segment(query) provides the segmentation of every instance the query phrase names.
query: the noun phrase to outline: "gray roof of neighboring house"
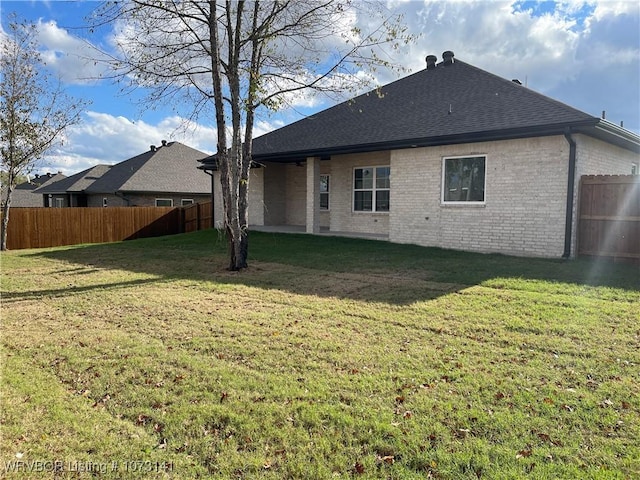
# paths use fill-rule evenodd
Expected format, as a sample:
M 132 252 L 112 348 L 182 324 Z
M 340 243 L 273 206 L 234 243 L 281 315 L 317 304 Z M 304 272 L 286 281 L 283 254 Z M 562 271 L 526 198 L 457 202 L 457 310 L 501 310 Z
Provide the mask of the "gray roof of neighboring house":
M 640 136 L 529 89 L 514 81 L 510 81 L 453 58 L 452 52 L 450 58 L 436 65 L 434 56 L 428 68 L 254 139 L 253 144 L 253 156 L 254 160 L 289 161 L 301 160 L 308 156 L 327 156 L 339 154 L 525 137 L 561 134 L 571 132 L 584 133 L 635 151 L 640 151 Z
M 85 188 L 85 193 L 143 192 L 166 193 L 182 193 L 205 194 L 211 192 L 211 181 L 209 176 L 201 170 L 197 169 L 199 161 L 208 154 L 177 142 L 163 142 L 162 146 L 155 147 L 141 154 L 112 166 L 97 179 Z
M 35 177 L 30 180 L 30 183 L 36 187 L 43 186 L 46 184 L 51 184 L 60 180 L 66 178 L 66 176 L 60 172 L 54 174 L 50 173 L 39 175 L 35 175 Z
M 11 207 L 43 207 L 43 200 L 41 195 L 35 190 L 44 185 L 50 185 L 66 177 L 61 173 L 53 174 L 49 173 L 45 175 L 39 175 L 35 177 L 29 182 L 25 182 L 16 186 L 12 194 Z M 2 188 L 2 202 L 6 202 L 6 189 Z
M 55 194 L 80 193 L 84 191 L 94 182 L 110 169 L 111 165 L 104 165 L 100 164 L 89 168 L 76 174 L 52 183 L 48 182 L 35 190 L 36 193 L 41 194 Z

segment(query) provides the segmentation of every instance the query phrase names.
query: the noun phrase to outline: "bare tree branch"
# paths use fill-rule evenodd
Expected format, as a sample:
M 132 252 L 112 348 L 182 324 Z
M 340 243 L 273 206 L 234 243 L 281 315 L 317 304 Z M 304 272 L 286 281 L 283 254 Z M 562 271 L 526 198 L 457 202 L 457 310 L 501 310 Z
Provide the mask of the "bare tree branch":
M 255 113 L 261 108 L 276 109 L 287 102 L 293 93 L 302 91 L 333 93 L 362 86 L 361 71 L 392 66 L 392 62 L 383 59 L 383 48 L 412 40 L 404 31 L 399 18 L 389 16 L 380 2 L 345 0 L 272 0 L 268 1 L 164 0 L 132 0 L 106 3 L 96 20 L 96 26 L 110 23 L 115 26 L 118 51 L 105 56 L 113 70 L 113 78 L 125 82 L 125 88 L 145 88 L 150 104 L 173 99 L 175 107 L 189 110 L 191 120 L 214 111 L 217 130 L 217 152 L 225 212 L 225 228 L 230 244 L 230 269 L 245 268 L 247 260 L 248 189 L 252 150 L 251 146 Z M 359 21 L 363 14 L 376 26 L 365 32 Z
M 6 250 L 7 232 L 12 194 L 16 186 L 17 179 L 24 174 L 28 174 L 45 155 L 52 148 L 61 142 L 65 131 L 71 126 L 80 122 L 82 112 L 89 102 L 75 100 L 65 94 L 59 79 L 55 85 L 45 69 L 35 42 L 35 28 L 34 24 L 20 23 L 14 15 L 9 24 L 9 36 L 1 44 L 0 72 L 0 152 L 2 169 L 7 178 L 7 196 L 2 206 L 3 218 L 0 230 L 0 249 Z

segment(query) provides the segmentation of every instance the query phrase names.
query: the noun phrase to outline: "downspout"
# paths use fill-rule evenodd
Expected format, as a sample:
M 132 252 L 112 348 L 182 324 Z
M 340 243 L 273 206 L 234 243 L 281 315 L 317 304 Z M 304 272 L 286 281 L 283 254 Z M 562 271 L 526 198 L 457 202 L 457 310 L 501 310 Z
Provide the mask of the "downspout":
M 576 153 L 576 142 L 571 136 L 571 132 L 568 128 L 564 135 L 570 147 L 569 154 L 567 189 L 566 210 L 565 237 L 563 258 L 568 259 L 571 255 L 572 233 L 575 183 Z

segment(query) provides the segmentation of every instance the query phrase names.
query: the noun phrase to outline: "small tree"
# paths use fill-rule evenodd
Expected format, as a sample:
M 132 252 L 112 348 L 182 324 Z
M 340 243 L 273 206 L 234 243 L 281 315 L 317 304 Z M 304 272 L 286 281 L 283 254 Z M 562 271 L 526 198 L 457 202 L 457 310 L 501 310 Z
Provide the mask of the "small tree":
M 381 2 L 321 0 L 223 1 L 132 0 L 128 2 L 111 2 L 97 15 L 101 22 L 117 24 L 119 51 L 113 56 L 114 78 L 127 79 L 129 88 L 144 87 L 149 93 L 148 102 L 166 104 L 180 97 L 174 104 L 189 106 L 191 118 L 214 113 L 217 127 L 217 152 L 224 209 L 224 225 L 230 248 L 229 270 L 238 270 L 247 266 L 248 242 L 248 195 L 254 121 L 258 108 L 278 109 L 295 94 L 305 90 L 320 92 L 338 92 L 361 87 L 370 77 L 360 75 L 362 70 L 391 65 L 381 54 L 380 45 L 389 45 L 393 50 L 412 39 L 400 25 L 400 17 L 387 15 Z M 365 15 L 371 27 L 366 33 L 354 20 L 358 13 Z
M 1 241 L 0 250 L 6 250 L 7 231 L 12 194 L 20 177 L 29 174 L 48 151 L 62 141 L 63 134 L 68 127 L 79 122 L 81 112 L 86 106 L 87 102 L 73 100 L 65 94 L 59 82 L 55 83 L 47 71 L 37 48 L 35 25 L 27 23 L 18 23 L 14 15 L 9 25 L 9 35 L 0 38 L 0 53 L 0 153 L 6 188 L 6 200 L 2 207 Z

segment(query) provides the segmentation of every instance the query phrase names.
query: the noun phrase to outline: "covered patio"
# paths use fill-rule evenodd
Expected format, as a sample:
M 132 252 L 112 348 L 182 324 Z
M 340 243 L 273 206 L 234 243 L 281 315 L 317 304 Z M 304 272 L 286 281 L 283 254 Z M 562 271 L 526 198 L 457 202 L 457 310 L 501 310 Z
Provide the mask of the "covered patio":
M 358 238 L 387 241 L 389 240 L 388 235 L 369 233 L 348 232 L 330 231 L 328 227 L 320 227 L 319 232 L 313 233 L 317 235 Z M 305 226 L 301 225 L 250 225 L 249 230 L 252 231 L 279 233 L 307 233 Z

